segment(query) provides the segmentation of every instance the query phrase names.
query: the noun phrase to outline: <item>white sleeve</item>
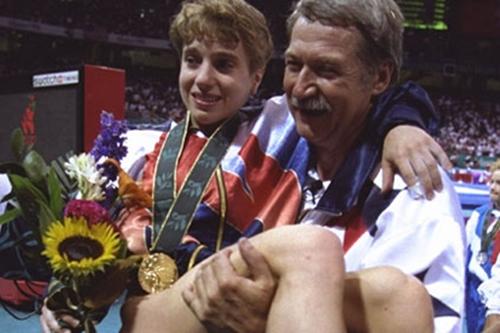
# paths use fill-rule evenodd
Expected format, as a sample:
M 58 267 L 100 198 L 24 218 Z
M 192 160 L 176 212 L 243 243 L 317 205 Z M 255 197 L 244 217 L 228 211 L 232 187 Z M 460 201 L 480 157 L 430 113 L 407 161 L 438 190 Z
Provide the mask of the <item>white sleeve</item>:
M 0 174 L 0 200 L 4 198 L 3 197 L 9 193 L 11 189 L 11 186 L 9 181 L 7 175 L 3 174 Z M 3 213 L 5 209 L 6 203 L 0 203 L 0 214 L 4 214 Z
M 464 222 L 458 199 L 449 181 L 445 181 L 445 189 L 430 201 L 423 199 L 415 200 L 405 191 L 400 192 L 390 205 L 379 217 L 377 221 L 378 230 L 372 242 L 363 257 L 361 267 L 372 267 L 378 265 L 389 265 L 399 268 L 404 272 L 418 277 L 422 280 L 429 293 L 435 301 L 435 332 L 461 332 L 462 321 L 461 317 L 464 311 L 465 279 L 465 245 L 466 239 Z
M 125 146 L 127 146 L 127 154 L 124 158 L 121 163 L 121 167 L 125 170 L 129 170 L 133 163 L 140 158 L 148 153 L 152 152 L 162 133 L 162 131 L 152 130 L 129 130 L 126 134 Z
M 423 282 L 430 295 L 442 305 L 444 309 L 443 313 L 451 311 L 452 315 L 437 314 L 435 318 L 435 332 L 442 333 L 461 333 L 462 319 L 460 317 L 464 310 L 465 280 L 464 235 L 459 223 L 449 217 L 442 217 L 423 223 L 415 222 L 415 228 L 407 228 L 393 234 L 389 237 L 382 237 L 376 241 L 377 245 L 371 247 L 368 254 L 363 261 L 363 267 L 382 265 L 388 265 L 396 267 L 408 274 L 423 277 Z
M 478 292 L 481 296 L 481 298 L 487 309 L 487 315 L 496 314 L 500 314 L 500 255 L 498 255 L 495 264 L 493 265 L 491 273 L 491 277 L 480 284 L 478 288 Z
M 477 226 L 480 214 L 477 210 L 474 210 L 468 220 L 467 219 L 466 228 L 467 244 L 470 245 L 474 239 L 474 238 L 476 231 L 475 231 Z

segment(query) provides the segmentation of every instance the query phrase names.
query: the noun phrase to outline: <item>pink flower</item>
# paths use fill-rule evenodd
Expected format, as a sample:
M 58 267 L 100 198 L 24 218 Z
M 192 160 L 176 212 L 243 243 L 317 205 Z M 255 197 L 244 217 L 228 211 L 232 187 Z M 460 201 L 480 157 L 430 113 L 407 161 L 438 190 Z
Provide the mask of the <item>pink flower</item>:
M 111 220 L 109 216 L 108 211 L 98 203 L 94 201 L 86 200 L 76 200 L 76 199 L 68 202 L 65 208 L 64 217 L 84 217 L 86 220 L 89 226 L 97 223 L 104 222 L 111 224 Z

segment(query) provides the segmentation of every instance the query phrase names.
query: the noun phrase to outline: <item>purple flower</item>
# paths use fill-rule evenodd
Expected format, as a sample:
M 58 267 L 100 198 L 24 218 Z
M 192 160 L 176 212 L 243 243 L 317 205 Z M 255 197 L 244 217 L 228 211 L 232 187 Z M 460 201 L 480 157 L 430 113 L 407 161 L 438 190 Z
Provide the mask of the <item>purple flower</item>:
M 64 217 L 82 217 L 86 219 L 88 225 L 93 225 L 100 222 L 105 222 L 111 224 L 111 221 L 107 210 L 98 203 L 94 201 L 86 200 L 72 200 L 67 203 L 65 208 Z
M 127 153 L 127 148 L 124 144 L 125 138 L 125 134 L 127 131 L 127 124 L 126 120 L 115 120 L 113 114 L 103 111 L 100 119 L 101 129 L 100 133 L 94 142 L 94 146 L 90 153 L 94 157 L 96 161 L 100 161 L 101 157 L 110 158 L 120 161 Z M 106 207 L 111 206 L 116 198 L 116 189 L 112 182 L 116 180 L 118 171 L 113 165 L 107 164 L 98 164 L 98 167 L 107 180 L 102 186 L 105 193 L 105 198 L 102 203 Z
M 104 189 L 105 199 L 99 203 L 105 208 L 110 209 L 113 205 L 115 201 L 118 196 L 118 188 L 115 186 L 109 186 L 105 188 Z
M 100 133 L 94 142 L 94 146 L 91 152 L 97 162 L 102 157 L 113 158 L 119 161 L 127 154 L 127 148 L 124 144 L 125 136 L 127 129 L 127 124 L 126 120 L 115 120 L 113 114 L 103 111 L 100 118 L 101 129 Z
M 108 181 L 108 183 L 117 179 L 118 172 L 117 168 L 113 165 L 109 163 L 98 164 L 98 169 L 100 170 L 102 175 L 105 176 Z

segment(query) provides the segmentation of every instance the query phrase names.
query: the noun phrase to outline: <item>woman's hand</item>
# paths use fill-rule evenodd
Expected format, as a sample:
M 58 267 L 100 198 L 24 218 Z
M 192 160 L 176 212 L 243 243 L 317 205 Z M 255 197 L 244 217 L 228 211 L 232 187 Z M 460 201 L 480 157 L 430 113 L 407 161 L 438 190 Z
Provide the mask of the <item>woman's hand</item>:
M 71 333 L 71 328 L 75 328 L 79 325 L 79 321 L 75 318 L 69 315 L 63 314 L 58 314 L 48 309 L 45 300 L 44 304 L 41 310 L 40 321 L 41 327 L 43 333 Z

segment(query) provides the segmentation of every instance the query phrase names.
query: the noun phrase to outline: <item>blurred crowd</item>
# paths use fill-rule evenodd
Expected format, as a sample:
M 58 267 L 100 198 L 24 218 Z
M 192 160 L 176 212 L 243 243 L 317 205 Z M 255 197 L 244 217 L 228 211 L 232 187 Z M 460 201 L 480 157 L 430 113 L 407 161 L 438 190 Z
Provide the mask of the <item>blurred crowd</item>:
M 129 76 L 129 72 L 136 70 L 129 47 L 18 31 L 0 28 L 0 77 L 13 78 L 22 75 L 75 68 L 87 63 L 122 68 L 127 70 L 126 103 L 126 115 L 131 124 L 162 124 L 171 120 L 177 121 L 186 116 L 176 82 L 162 80 L 162 74 L 151 77 L 144 75 Z M 181 1 L 171 0 L 132 1 L 56 0 L 37 1 L 18 0 L 0 0 L 0 16 L 10 17 L 99 33 L 110 33 L 163 39 L 167 39 L 169 19 L 177 10 Z M 475 99 L 442 95 L 433 100 L 442 116 L 442 126 L 438 140 L 456 164 L 462 167 L 483 168 L 482 162 L 500 156 L 500 144 L 498 138 L 500 123 L 500 103 L 479 101 Z M 443 57 L 452 57 L 457 52 L 445 35 L 439 32 L 416 33 L 410 29 L 405 40 L 406 55 L 405 63 L 411 67 L 415 63 L 426 63 L 430 60 L 442 61 Z M 262 0 L 247 0 L 262 11 L 267 18 L 275 41 L 277 54 L 281 53 L 287 39 L 284 27 L 291 1 L 273 2 Z M 263 100 L 280 92 L 282 61 L 277 55 L 267 70 L 275 81 L 263 83 L 263 88 L 249 104 L 260 105 Z M 468 59 L 481 59 L 480 63 L 491 63 L 494 59 L 490 55 L 488 59 L 479 58 L 480 54 L 492 55 L 497 53 L 475 48 L 462 48 L 476 51 L 458 52 Z M 2 40 L 8 47 L 2 52 Z M 485 48 L 494 46 L 486 43 Z
M 0 12 L 2 16 L 10 17 L 71 28 L 78 28 L 88 31 L 113 33 L 158 38 L 167 38 L 168 19 L 177 7 L 179 1 L 169 0 L 159 0 L 143 2 L 139 1 L 103 1 L 83 0 L 79 1 L 65 0 L 29 1 L 23 0 L 2 0 L 0 4 Z M 20 5 L 26 1 L 26 5 Z
M 184 118 L 185 112 L 177 86 L 173 85 L 167 85 L 157 80 L 148 80 L 140 79 L 136 81 L 129 79 L 126 86 L 125 91 L 126 102 L 125 107 L 125 114 L 130 124 L 158 124 L 169 120 L 178 121 Z
M 156 79 L 136 79 L 132 77 L 127 77 L 127 84 L 125 90 L 125 115 L 131 127 L 136 128 L 157 128 L 166 123 L 173 121 L 177 122 L 181 120 L 185 117 L 186 111 L 181 99 L 179 89 L 175 83 L 169 83 Z M 270 97 L 279 93 L 278 91 L 266 94 L 261 90 L 256 95 L 251 97 L 247 103 L 246 107 L 254 107 L 262 105 L 265 100 Z
M 62 70 L 74 69 L 86 63 L 87 54 L 91 53 L 92 49 L 86 41 L 82 40 L 63 38 L 57 38 L 52 36 L 39 34 L 26 33 L 10 30 L 0 28 L 0 78 L 12 78 L 17 76 L 28 75 L 30 76 L 34 74 Z M 2 40 L 13 47 L 6 52 L 2 52 Z
M 434 99 L 435 105 L 441 116 L 441 127 L 437 140 L 446 150 L 454 164 L 461 167 L 478 168 L 484 168 L 481 161 L 494 159 L 500 157 L 500 102 L 484 101 L 479 101 L 469 98 L 455 97 L 442 95 Z M 176 83 L 166 83 L 159 80 L 151 79 L 147 80 L 143 79 L 134 80 L 128 79 L 126 90 L 126 115 L 130 123 L 156 124 L 171 120 L 178 121 L 185 116 L 185 110 Z M 259 93 L 249 101 L 249 105 L 260 105 L 267 98 L 271 97 L 277 91 L 269 94 Z
M 481 161 L 494 159 L 500 157 L 500 104 L 498 101 L 476 100 L 471 98 L 446 96 L 444 95 L 437 98 L 434 102 L 442 117 L 442 125 L 437 140 L 445 149 L 454 163 L 463 166 L 473 168 L 482 168 Z
M 49 0 L 41 1 L 19 0 L 0 0 L 0 16 L 10 17 L 71 28 L 78 28 L 89 32 L 106 33 L 112 33 L 153 38 L 166 39 L 168 35 L 169 20 L 179 8 L 181 1 L 173 0 L 125 1 L 66 0 Z M 271 29 L 278 42 L 278 46 L 285 43 L 286 37 L 284 30 L 285 22 L 292 0 L 287 0 L 274 3 L 263 0 L 248 0 L 265 14 L 270 23 Z
M 434 99 L 435 105 L 441 116 L 441 127 L 437 140 L 446 150 L 454 164 L 462 167 L 477 168 L 484 168 L 481 161 L 494 159 L 500 157 L 500 102 L 484 101 L 478 101 L 471 98 L 454 97 L 442 95 Z M 176 83 L 167 83 L 154 79 L 140 79 L 136 80 L 128 79 L 126 90 L 126 115 L 130 123 L 156 124 L 171 120 L 178 121 L 185 116 L 185 110 Z M 250 105 L 260 105 L 265 99 L 280 92 L 276 91 L 268 94 L 259 93 L 249 101 Z

